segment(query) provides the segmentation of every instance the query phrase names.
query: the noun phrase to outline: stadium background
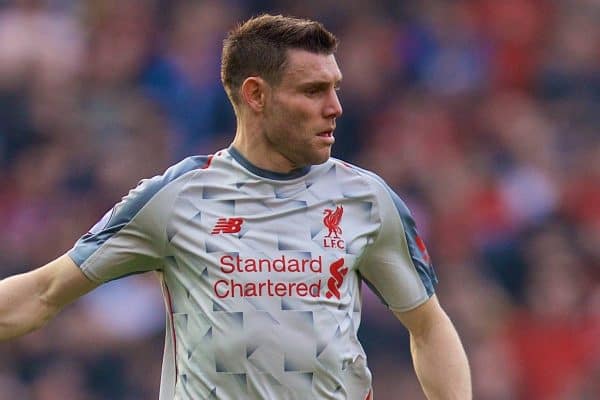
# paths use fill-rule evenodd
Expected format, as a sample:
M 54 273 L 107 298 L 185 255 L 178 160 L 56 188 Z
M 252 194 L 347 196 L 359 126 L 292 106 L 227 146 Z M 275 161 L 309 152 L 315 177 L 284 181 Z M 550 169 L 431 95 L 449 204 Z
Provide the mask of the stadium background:
M 567 0 L 241 1 L 94 0 L 0 1 L 0 277 L 28 270 L 60 255 L 142 177 L 157 174 L 174 161 L 193 153 L 209 153 L 227 144 L 234 132 L 234 119 L 218 79 L 221 39 L 234 23 L 263 10 L 317 18 L 341 38 L 338 60 L 345 76 L 340 95 L 345 111 L 336 131 L 335 155 L 376 171 L 388 181 L 410 206 L 425 238 L 441 281 L 437 292 L 462 335 L 472 366 L 476 400 L 592 400 L 600 396 L 600 0 Z M 155 279 L 151 273 L 110 283 L 78 301 L 43 330 L 0 346 L 0 400 L 132 400 L 157 398 L 163 339 L 163 306 Z M 361 333 L 373 372 L 377 400 L 423 399 L 410 365 L 407 334 L 370 292 L 366 293 Z

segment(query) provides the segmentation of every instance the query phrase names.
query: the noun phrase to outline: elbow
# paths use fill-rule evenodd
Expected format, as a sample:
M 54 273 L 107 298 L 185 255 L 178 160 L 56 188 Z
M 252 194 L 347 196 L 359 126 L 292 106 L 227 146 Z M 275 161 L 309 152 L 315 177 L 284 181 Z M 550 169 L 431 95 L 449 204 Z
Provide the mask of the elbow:
M 25 331 L 21 333 L 21 335 L 33 332 L 43 328 L 55 317 L 59 310 L 56 309 L 56 308 L 46 304 L 41 304 L 35 313 L 32 313 L 33 318 L 31 319 L 29 324 L 27 324 Z
M 60 311 L 60 307 L 44 298 L 40 296 L 38 310 L 38 316 L 34 319 L 34 323 L 32 327 L 32 331 L 40 329 L 47 325 Z
M 42 297 L 39 297 L 36 302 L 34 308 L 30 314 L 30 318 L 28 322 L 24 327 L 24 332 L 20 333 L 22 334 L 29 333 L 40 329 L 44 327 L 57 315 L 60 310 L 60 308 L 48 301 Z
M 27 334 L 37 330 L 45 326 L 53 317 L 57 313 L 50 309 L 42 311 L 41 309 L 31 310 L 30 308 L 29 312 L 22 311 L 17 315 L 13 313 L 9 316 L 4 318 L 0 321 L 0 341 L 13 339 Z
M 49 310 L 42 312 L 34 321 L 30 328 L 30 332 L 38 330 L 44 327 L 48 324 L 48 322 L 52 320 L 56 313 Z

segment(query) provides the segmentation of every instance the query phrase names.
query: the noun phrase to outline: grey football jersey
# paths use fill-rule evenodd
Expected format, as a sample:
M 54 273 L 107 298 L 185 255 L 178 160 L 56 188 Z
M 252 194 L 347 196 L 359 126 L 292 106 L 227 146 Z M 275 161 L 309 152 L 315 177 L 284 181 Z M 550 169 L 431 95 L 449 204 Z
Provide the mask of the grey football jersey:
M 318 399 L 365 400 L 371 391 L 371 377 L 364 352 L 357 338 L 361 309 L 361 280 L 365 280 L 390 309 L 404 311 L 420 305 L 433 294 L 436 278 L 426 250 L 406 206 L 381 179 L 371 173 L 335 159 L 288 174 L 280 174 L 258 169 L 231 146 L 211 156 L 193 156 L 168 169 L 164 174 L 141 182 L 76 243 L 69 254 L 87 277 L 96 282 L 104 282 L 135 273 L 154 270 L 159 272 L 168 315 L 160 400 Z

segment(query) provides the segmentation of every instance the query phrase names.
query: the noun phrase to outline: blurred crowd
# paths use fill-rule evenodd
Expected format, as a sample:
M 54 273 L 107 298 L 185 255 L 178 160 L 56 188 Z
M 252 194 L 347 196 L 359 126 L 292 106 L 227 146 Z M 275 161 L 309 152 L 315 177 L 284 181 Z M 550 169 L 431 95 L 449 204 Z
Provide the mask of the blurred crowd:
M 344 76 L 340 97 L 345 111 L 338 124 L 333 154 L 382 175 L 408 204 L 426 241 L 439 278 L 438 296 L 456 325 L 470 357 L 476 400 L 600 400 L 600 22 L 600 0 L 305 0 L 81 0 L 0 0 L 0 279 L 41 265 L 62 254 L 141 178 L 159 174 L 172 163 L 190 154 L 209 154 L 228 145 L 235 131 L 235 119 L 219 80 L 220 47 L 226 32 L 241 20 L 264 11 L 319 19 L 342 40 L 337 57 Z M 157 399 L 164 330 L 164 307 L 155 276 L 146 274 L 108 283 L 72 305 L 42 330 L 0 346 L 0 400 L 140 400 Z M 377 400 L 424 399 L 410 363 L 407 332 L 366 288 L 360 336 L 369 355 Z

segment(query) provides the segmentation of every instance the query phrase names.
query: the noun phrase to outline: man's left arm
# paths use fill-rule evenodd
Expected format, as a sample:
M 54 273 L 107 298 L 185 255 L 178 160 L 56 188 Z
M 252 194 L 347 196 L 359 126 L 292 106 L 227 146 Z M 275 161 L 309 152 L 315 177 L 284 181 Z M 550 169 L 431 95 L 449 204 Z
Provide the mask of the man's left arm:
M 410 332 L 410 345 L 415 371 L 425 394 L 429 400 L 472 400 L 471 377 L 467 357 L 457 332 L 451 321 L 438 302 L 437 298 L 434 294 L 429 300 L 414 309 L 404 312 L 393 312 L 396 316 Z

